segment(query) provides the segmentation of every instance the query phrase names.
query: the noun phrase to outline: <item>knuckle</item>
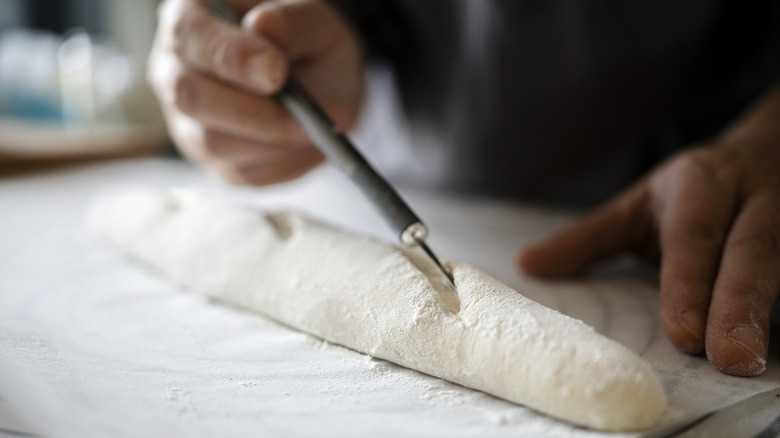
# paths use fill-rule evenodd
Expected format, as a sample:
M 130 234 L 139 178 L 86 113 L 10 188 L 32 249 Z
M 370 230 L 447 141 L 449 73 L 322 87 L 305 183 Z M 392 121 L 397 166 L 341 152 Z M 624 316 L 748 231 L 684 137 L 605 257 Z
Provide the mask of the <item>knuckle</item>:
M 228 172 L 230 175 L 230 181 L 235 184 L 246 185 L 253 185 L 258 186 L 267 184 L 267 173 L 266 169 L 256 167 L 246 168 L 241 168 L 235 165 L 228 167 Z
M 255 52 L 241 40 L 237 40 L 232 42 L 222 40 L 215 43 L 212 53 L 212 64 L 219 75 L 231 77 L 238 79 L 245 78 L 249 60 Z
M 175 20 L 170 29 L 169 40 L 170 46 L 176 55 L 182 56 L 185 52 L 186 44 L 185 46 L 186 36 L 189 32 L 189 26 L 184 20 Z
M 200 132 L 204 129 L 201 125 L 191 120 L 180 117 L 176 117 L 168 125 L 172 139 L 178 148 L 184 153 L 186 157 L 194 161 L 205 162 L 208 157 L 202 153 Z
M 199 144 L 203 154 L 214 159 L 221 159 L 224 154 L 224 142 L 222 136 L 211 130 L 202 129 L 199 134 Z
M 206 45 L 205 50 L 206 58 L 204 62 L 213 69 L 215 73 L 220 76 L 224 76 L 229 75 L 234 66 L 236 49 L 234 47 L 235 45 L 228 41 L 222 38 L 216 38 L 211 40 L 209 44 Z
M 160 77 L 159 73 L 160 69 L 156 59 L 157 57 L 157 51 L 153 49 L 151 53 L 150 58 L 145 73 L 145 79 L 146 83 L 158 98 L 162 97 L 161 96 L 160 89 L 157 87 L 160 82 Z
M 171 97 L 173 106 L 184 114 L 193 115 L 197 112 L 198 102 L 198 98 L 197 81 L 195 75 L 186 71 L 180 71 L 175 74 L 173 81 L 173 92 Z
M 171 89 L 170 85 L 173 77 L 172 73 L 176 71 L 177 67 L 175 61 L 166 56 L 165 51 L 161 49 L 156 45 L 152 48 L 147 65 L 145 78 L 147 83 L 158 99 L 165 100 Z
M 242 173 L 243 171 L 234 165 L 228 164 L 220 164 L 219 166 L 215 166 L 214 170 L 218 173 L 220 177 L 229 182 L 233 184 L 245 184 L 244 179 Z
M 182 13 L 176 12 L 172 14 L 177 16 L 169 20 L 169 32 L 170 44 L 174 53 L 185 58 L 189 49 L 191 51 L 191 44 L 189 44 L 193 36 L 203 32 L 203 29 L 209 29 L 209 17 L 204 14 L 188 14 L 184 18 Z
M 679 159 L 679 170 L 685 173 L 696 175 L 712 182 L 727 182 L 734 181 L 738 171 L 735 153 L 729 149 L 712 147 L 704 147 L 695 149 L 681 155 Z
M 155 55 L 153 54 L 150 59 L 146 73 L 146 78 L 151 90 L 154 94 L 161 105 L 161 108 L 165 114 L 174 114 L 179 112 L 177 108 L 178 91 L 177 88 L 181 76 L 187 74 L 186 69 L 175 60 L 160 54 Z
M 210 138 L 212 134 L 210 129 L 196 120 L 186 116 L 180 115 L 174 115 L 169 119 L 168 128 L 172 140 L 181 153 L 189 160 L 200 164 L 210 168 L 215 168 L 224 164 L 222 159 L 211 152 L 211 146 L 209 146 Z
M 672 238 L 682 243 L 686 242 L 692 245 L 697 249 L 707 251 L 718 250 L 723 247 L 725 239 L 726 230 L 720 227 L 718 223 L 714 222 L 707 217 L 692 216 L 687 218 L 687 227 L 678 233 L 682 235 L 671 235 Z

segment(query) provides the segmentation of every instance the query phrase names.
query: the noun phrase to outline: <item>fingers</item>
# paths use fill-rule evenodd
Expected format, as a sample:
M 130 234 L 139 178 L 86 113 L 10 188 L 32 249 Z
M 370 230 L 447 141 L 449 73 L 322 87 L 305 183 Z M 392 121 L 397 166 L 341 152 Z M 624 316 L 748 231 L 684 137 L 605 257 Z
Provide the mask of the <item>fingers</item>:
M 229 181 L 238 184 L 254 185 L 258 186 L 279 183 L 294 179 L 304 174 L 322 162 L 325 158 L 314 148 L 301 148 L 282 157 L 278 157 L 274 160 L 265 160 L 242 167 L 227 167 L 220 170 L 221 175 Z
M 589 263 L 602 259 L 612 254 L 635 247 L 644 239 L 644 233 L 649 227 L 650 216 L 646 208 L 649 193 L 645 183 L 641 182 L 605 206 L 569 226 L 544 242 L 525 248 L 518 257 L 518 262 L 523 269 L 530 274 L 540 276 L 564 276 L 578 273 Z
M 316 148 L 307 144 L 296 146 L 263 144 L 205 128 L 196 121 L 185 116 L 176 116 L 168 119 L 168 125 L 172 136 L 177 143 L 186 146 L 181 149 L 183 154 L 191 160 L 203 164 L 233 183 L 261 185 L 282 182 L 304 174 L 323 161 L 324 157 Z
M 268 162 L 279 161 L 278 157 L 296 154 L 298 149 L 305 149 L 314 150 L 314 147 L 306 143 L 296 145 L 265 143 L 251 139 L 239 137 L 205 127 L 196 121 L 186 116 L 175 116 L 169 119 L 169 129 L 177 144 L 182 145 L 182 152 L 193 161 L 208 165 L 214 164 L 226 167 L 235 167 L 260 162 Z
M 259 35 L 275 43 L 286 55 L 297 78 L 342 128 L 349 129 L 354 125 L 362 99 L 364 83 L 363 70 L 363 55 L 354 33 L 341 15 L 329 2 L 318 0 L 274 0 L 261 3 L 246 14 L 241 25 L 249 33 Z
M 159 76 L 157 82 L 159 90 L 158 94 L 165 104 L 194 119 L 209 128 L 266 143 L 281 143 L 300 144 L 308 142 L 306 135 L 285 109 L 273 99 L 247 93 L 205 76 L 192 71 L 183 66 L 173 66 L 168 69 L 168 74 Z M 176 60 L 168 60 L 173 64 Z
M 771 312 L 780 292 L 780 182 L 773 164 L 721 148 L 703 148 L 683 153 L 655 172 L 647 184 L 640 184 L 613 202 L 569 227 L 546 242 L 526 250 L 520 257 L 520 264 L 530 273 L 540 275 L 565 275 L 577 272 L 587 263 L 617 251 L 635 248 L 643 242 L 651 241 L 656 229 L 661 255 L 660 317 L 669 338 L 679 349 L 688 352 L 706 352 L 710 362 L 724 373 L 741 376 L 751 376 L 761 374 L 766 367 Z
M 205 74 L 213 76 L 239 87 L 267 95 L 275 93 L 285 82 L 288 72 L 287 61 L 284 54 L 275 43 L 261 36 L 250 34 L 218 17 L 207 8 L 203 0 L 169 0 L 160 8 L 160 23 L 159 28 L 165 30 L 160 33 L 159 50 L 172 50 L 187 65 Z
M 754 196 L 742 209 L 727 239 L 709 310 L 706 332 L 706 349 L 709 360 L 724 373 L 741 376 L 751 376 L 760 374 L 766 369 L 766 363 L 771 311 L 780 291 L 780 218 L 780 199 L 775 196 Z
M 275 0 L 261 3 L 246 14 L 242 21 L 242 27 L 257 35 L 261 35 L 277 44 L 291 61 L 296 61 L 315 55 L 339 44 L 347 36 L 346 32 L 347 28 L 340 15 L 326 2 L 318 0 Z
M 736 185 L 730 175 L 718 172 L 720 161 L 727 158 L 710 154 L 692 153 L 673 162 L 666 170 L 653 180 L 654 190 L 663 201 L 658 210 L 659 240 L 662 253 L 660 283 L 660 318 L 668 337 L 677 348 L 690 353 L 699 353 L 704 351 L 705 328 L 710 300 L 722 250 L 736 206 Z

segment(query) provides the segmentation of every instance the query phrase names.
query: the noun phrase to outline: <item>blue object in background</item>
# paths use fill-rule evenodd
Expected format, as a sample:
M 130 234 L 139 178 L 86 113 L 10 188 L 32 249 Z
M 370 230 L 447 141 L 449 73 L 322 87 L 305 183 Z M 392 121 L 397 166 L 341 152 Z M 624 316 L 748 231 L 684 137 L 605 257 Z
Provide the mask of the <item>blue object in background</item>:
M 0 104 L 0 116 L 6 118 L 21 119 L 37 121 L 62 121 L 62 111 L 58 101 L 54 101 L 50 99 L 21 95 L 16 96 L 12 95 L 4 95 Z
M 36 121 L 62 121 L 62 115 L 57 64 L 57 51 L 60 44 L 60 38 L 52 33 L 22 29 L 11 29 L 0 32 L 0 116 L 7 118 L 26 119 Z
M 102 20 L 102 0 L 0 0 L 0 117 L 41 121 L 62 121 L 63 115 L 56 75 L 45 77 L 44 71 L 55 72 L 56 51 L 53 47 L 59 44 L 58 35 L 71 27 L 78 26 L 94 33 L 100 33 L 105 30 Z M 18 50 L 14 50 L 13 45 L 17 45 Z

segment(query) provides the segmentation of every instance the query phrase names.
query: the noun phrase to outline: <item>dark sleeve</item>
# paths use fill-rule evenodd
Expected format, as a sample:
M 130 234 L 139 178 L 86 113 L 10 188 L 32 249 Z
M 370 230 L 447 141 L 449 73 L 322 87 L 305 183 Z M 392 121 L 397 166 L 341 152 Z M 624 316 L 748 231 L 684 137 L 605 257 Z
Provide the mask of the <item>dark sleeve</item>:
M 748 2 L 733 0 L 725 3 L 715 23 L 698 68 L 693 76 L 698 80 L 692 84 L 690 102 L 681 116 L 681 131 L 685 145 L 711 140 L 716 137 L 780 79 L 780 0 L 765 0 Z
M 410 27 L 401 7 L 396 2 L 388 0 L 328 0 L 340 10 L 357 32 L 360 37 L 369 59 L 383 59 L 391 61 L 403 55 L 404 51 L 411 46 L 412 37 Z

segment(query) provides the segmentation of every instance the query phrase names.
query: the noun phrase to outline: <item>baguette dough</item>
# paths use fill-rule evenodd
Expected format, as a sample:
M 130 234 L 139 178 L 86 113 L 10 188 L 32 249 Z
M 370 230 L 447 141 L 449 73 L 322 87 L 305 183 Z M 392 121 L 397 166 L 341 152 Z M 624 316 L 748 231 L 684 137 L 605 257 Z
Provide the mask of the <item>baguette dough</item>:
M 455 295 L 429 260 L 417 251 L 400 248 L 365 237 L 344 232 L 293 213 L 268 214 L 185 190 L 131 190 L 104 196 L 94 202 L 89 215 L 90 229 L 103 239 L 193 291 L 253 309 L 290 326 L 344 346 L 526 406 L 578 425 L 607 430 L 637 430 L 653 425 L 665 409 L 665 394 L 654 371 L 629 349 L 595 332 L 590 326 L 530 300 L 467 264 L 451 263 L 459 294 Z

